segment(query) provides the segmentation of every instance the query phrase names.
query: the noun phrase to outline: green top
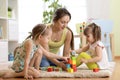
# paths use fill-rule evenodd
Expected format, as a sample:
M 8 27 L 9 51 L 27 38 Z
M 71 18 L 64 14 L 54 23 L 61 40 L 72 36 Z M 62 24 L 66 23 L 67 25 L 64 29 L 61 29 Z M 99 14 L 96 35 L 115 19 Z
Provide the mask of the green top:
M 66 28 L 64 28 L 62 35 L 62 37 L 60 41 L 59 42 L 55 42 L 51 40 L 49 40 L 49 46 L 50 52 L 57 54 L 59 51 L 60 47 L 64 44 L 66 36 L 68 29 Z

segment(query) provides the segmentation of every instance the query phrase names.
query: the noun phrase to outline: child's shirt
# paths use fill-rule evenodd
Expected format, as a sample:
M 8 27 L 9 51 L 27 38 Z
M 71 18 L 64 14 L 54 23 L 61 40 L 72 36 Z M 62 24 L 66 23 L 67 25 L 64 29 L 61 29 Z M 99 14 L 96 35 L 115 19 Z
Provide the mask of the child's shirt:
M 16 52 L 16 53 L 14 53 L 16 55 L 14 56 L 14 62 L 13 62 L 12 68 L 15 72 L 20 72 L 23 71 L 24 68 L 24 62 L 25 62 L 26 51 L 25 50 L 24 44 L 27 40 L 31 40 L 31 39 L 28 39 L 24 41 L 18 48 Z M 32 58 L 35 52 L 37 51 L 38 48 L 38 46 L 37 46 L 33 43 L 33 47 L 32 47 L 32 50 L 30 54 L 30 60 Z M 33 42 L 33 41 L 32 41 Z M 30 62 L 30 61 L 29 62 Z
M 97 63 L 100 69 L 105 69 L 109 67 L 109 65 L 107 53 L 105 47 L 101 41 L 98 41 L 94 43 L 92 45 L 91 43 L 88 51 L 92 58 L 96 56 L 95 49 L 96 46 L 98 46 L 102 47 L 102 59 L 99 61 Z

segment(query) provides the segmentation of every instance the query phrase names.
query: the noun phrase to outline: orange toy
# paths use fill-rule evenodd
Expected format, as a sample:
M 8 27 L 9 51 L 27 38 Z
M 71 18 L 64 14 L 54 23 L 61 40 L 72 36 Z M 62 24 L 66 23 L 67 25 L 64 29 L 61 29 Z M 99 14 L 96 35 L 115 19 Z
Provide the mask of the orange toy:
M 99 70 L 99 68 L 95 68 L 94 70 L 93 68 L 93 72 L 98 72 Z

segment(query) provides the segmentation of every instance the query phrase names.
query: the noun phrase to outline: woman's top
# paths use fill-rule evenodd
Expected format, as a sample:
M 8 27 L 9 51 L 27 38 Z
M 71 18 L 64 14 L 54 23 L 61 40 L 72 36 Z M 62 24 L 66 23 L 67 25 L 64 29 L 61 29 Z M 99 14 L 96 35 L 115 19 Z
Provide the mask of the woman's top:
M 60 48 L 64 43 L 66 38 L 66 33 L 67 35 L 68 29 L 66 28 L 64 28 L 61 39 L 59 42 L 54 42 L 56 41 L 49 40 L 49 46 L 50 52 L 57 54 L 59 52 Z
M 30 39 L 25 40 L 17 49 L 15 52 L 17 52 L 13 54 L 15 54 L 14 57 L 14 61 L 12 67 L 12 68 L 15 72 L 19 72 L 23 71 L 24 67 L 25 58 L 26 54 L 24 43 L 28 40 L 32 40 L 33 39 L 28 38 Z M 38 47 L 38 46 L 33 43 L 32 50 L 30 54 L 30 59 L 31 59 L 36 51 L 37 51 Z M 33 42 L 34 41 L 32 41 L 32 42 Z M 30 61 L 29 60 L 29 62 L 30 62 Z
M 109 67 L 108 55 L 107 54 L 105 47 L 101 41 L 98 41 L 90 45 L 90 47 L 88 51 L 91 56 L 91 57 L 95 57 L 96 55 L 95 51 L 96 53 L 95 48 L 97 46 L 103 47 L 102 48 L 102 59 L 99 61 L 97 63 L 100 69 L 105 69 Z

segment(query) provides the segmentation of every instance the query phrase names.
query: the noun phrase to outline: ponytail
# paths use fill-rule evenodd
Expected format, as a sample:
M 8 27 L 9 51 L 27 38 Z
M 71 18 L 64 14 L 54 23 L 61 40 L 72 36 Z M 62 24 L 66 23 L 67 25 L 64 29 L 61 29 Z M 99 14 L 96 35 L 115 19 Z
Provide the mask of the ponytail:
M 30 34 L 25 40 L 32 37 L 32 33 L 30 32 L 28 33 Z

